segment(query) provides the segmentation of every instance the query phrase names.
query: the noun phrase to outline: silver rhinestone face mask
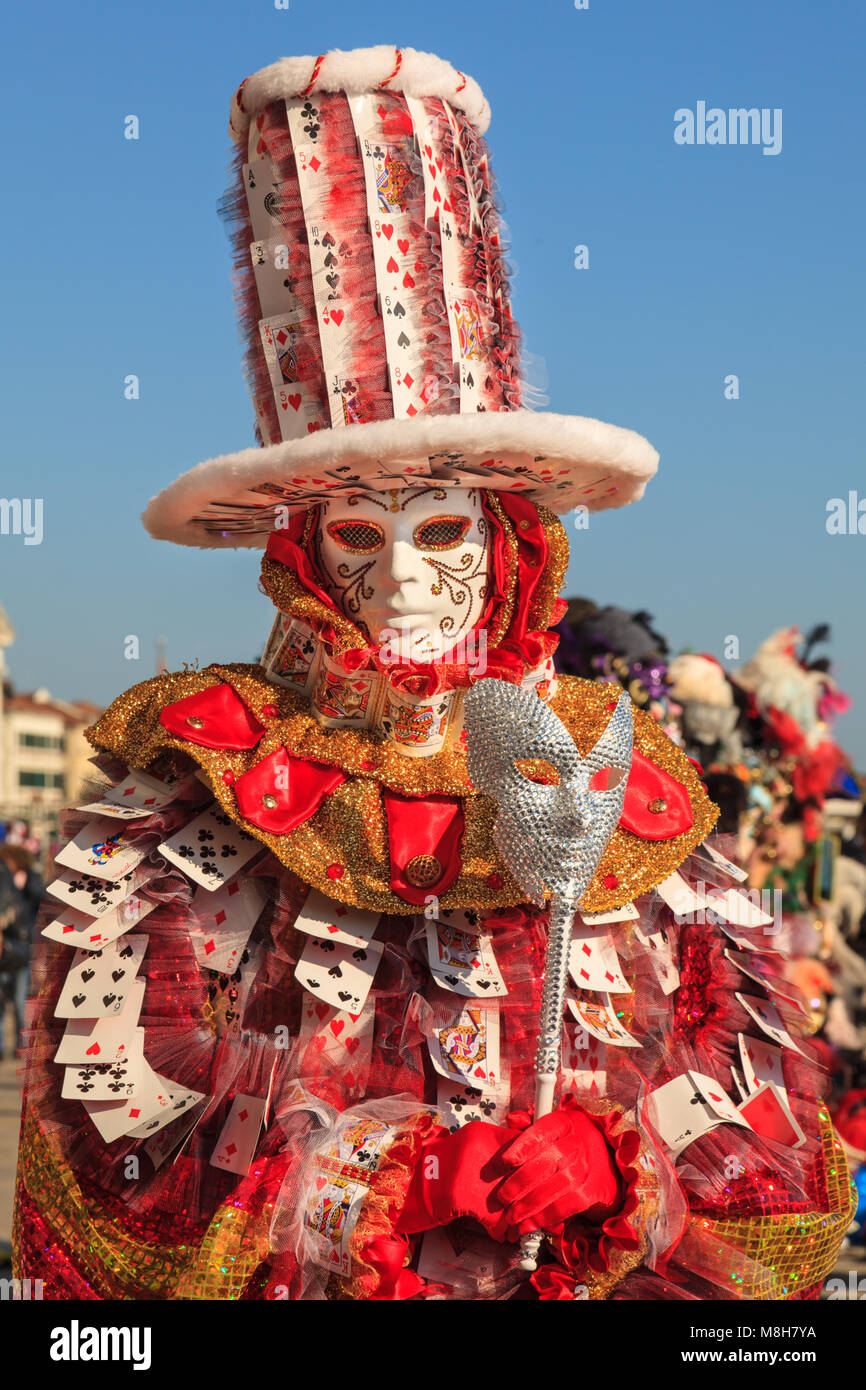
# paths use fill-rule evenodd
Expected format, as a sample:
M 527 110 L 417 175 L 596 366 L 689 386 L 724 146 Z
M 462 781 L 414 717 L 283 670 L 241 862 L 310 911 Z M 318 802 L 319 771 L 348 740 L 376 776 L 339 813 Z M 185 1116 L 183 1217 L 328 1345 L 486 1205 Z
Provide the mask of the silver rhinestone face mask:
M 474 786 L 500 806 L 493 837 L 504 861 L 533 904 L 544 906 L 544 890 L 577 908 L 620 818 L 632 759 L 633 715 L 631 698 L 623 692 L 603 734 L 586 757 L 582 758 L 564 724 L 535 693 L 490 677 L 475 683 L 465 702 L 468 771 Z M 558 786 L 532 783 L 515 765 L 518 761 L 541 760 L 554 766 L 559 776 Z M 607 790 L 591 790 L 590 781 L 604 769 L 610 769 Z

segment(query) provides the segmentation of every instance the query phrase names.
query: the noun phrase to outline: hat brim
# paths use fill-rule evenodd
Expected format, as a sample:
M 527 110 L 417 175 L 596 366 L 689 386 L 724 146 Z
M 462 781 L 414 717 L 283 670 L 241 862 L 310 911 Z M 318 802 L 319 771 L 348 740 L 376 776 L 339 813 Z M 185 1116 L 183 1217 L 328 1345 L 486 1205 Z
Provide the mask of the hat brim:
M 621 507 L 639 499 L 658 465 L 658 454 L 645 438 L 630 430 L 585 417 L 519 410 L 392 419 L 320 430 L 303 438 L 244 450 L 199 463 L 152 499 L 142 518 L 152 537 L 201 548 L 265 547 L 278 508 L 296 510 L 314 505 L 329 496 L 422 484 L 445 487 L 481 487 L 518 492 L 560 514 L 584 505 L 590 511 Z

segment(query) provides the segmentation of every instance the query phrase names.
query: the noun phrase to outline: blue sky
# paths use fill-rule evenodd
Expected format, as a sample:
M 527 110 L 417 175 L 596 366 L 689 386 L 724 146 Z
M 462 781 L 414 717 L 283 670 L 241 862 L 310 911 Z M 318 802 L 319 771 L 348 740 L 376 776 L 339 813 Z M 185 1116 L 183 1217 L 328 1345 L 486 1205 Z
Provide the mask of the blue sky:
M 57 695 L 103 701 L 153 672 L 154 639 L 165 637 L 169 662 L 255 659 L 270 623 L 271 604 L 258 593 L 254 553 L 198 552 L 149 540 L 137 518 L 151 495 L 199 460 L 252 443 L 252 413 L 242 381 L 226 239 L 214 207 L 226 183 L 228 101 L 242 77 L 281 56 L 389 42 L 438 52 L 478 79 L 494 108 L 488 135 L 515 262 L 514 303 L 528 351 L 545 360 L 551 409 L 624 423 L 647 435 L 661 452 L 660 473 L 638 506 L 599 517 L 574 537 L 567 592 L 651 610 L 671 642 L 721 654 L 726 636 L 738 635 L 744 660 L 775 626 L 831 622 L 836 672 L 856 706 L 838 725 L 839 740 L 866 764 L 866 655 L 861 637 L 866 536 L 828 536 L 826 501 L 865 486 L 861 409 L 864 357 L 862 9 L 850 3 L 593 0 L 585 12 L 562 0 L 527 6 L 504 0 L 308 4 L 275 11 L 271 0 L 142 3 L 18 8 L 5 14 L 3 285 L 2 383 L 4 440 L 0 495 L 44 497 L 44 543 L 0 535 L 0 598 L 19 634 L 7 659 L 18 688 L 46 685 Z M 774 158 L 751 146 L 678 146 L 673 139 L 675 109 L 707 105 L 783 108 L 783 150 Z M 123 400 L 126 374 L 140 376 L 141 399 Z M 123 118 L 138 115 L 142 138 L 124 141 Z M 590 269 L 574 270 L 574 245 L 589 245 Z M 124 659 L 124 638 L 139 636 L 141 660 Z M 725 400 L 724 377 L 739 376 L 740 400 Z

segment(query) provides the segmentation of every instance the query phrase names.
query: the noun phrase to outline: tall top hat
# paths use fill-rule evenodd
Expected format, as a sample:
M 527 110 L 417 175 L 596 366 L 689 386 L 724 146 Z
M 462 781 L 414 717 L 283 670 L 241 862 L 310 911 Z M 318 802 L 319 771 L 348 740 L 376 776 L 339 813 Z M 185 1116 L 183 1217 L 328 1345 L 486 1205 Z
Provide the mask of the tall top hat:
M 432 55 L 384 47 L 281 60 L 244 81 L 231 104 L 230 132 L 236 144 L 235 183 L 224 203 L 234 234 L 240 312 L 246 341 L 246 370 L 256 409 L 258 446 L 207 461 L 183 475 L 151 501 L 143 519 L 154 537 L 204 547 L 264 545 L 279 507 L 297 510 L 330 495 L 419 484 L 516 490 L 556 511 L 618 507 L 639 498 L 658 464 L 655 450 L 635 432 L 587 418 L 532 411 L 522 406 L 518 331 L 512 317 L 487 151 L 482 139 L 490 109 L 474 80 Z

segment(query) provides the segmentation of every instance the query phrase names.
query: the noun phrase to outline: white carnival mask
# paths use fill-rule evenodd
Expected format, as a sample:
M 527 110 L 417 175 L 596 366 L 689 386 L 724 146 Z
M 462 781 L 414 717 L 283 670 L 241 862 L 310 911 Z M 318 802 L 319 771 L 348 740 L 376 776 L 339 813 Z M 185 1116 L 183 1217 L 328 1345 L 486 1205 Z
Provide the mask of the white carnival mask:
M 348 618 L 363 627 L 393 660 L 438 661 L 466 639 L 482 615 L 488 587 L 489 529 L 478 488 L 450 489 L 415 486 L 381 492 L 357 493 L 329 499 L 323 506 L 315 542 L 317 559 L 329 594 Z

